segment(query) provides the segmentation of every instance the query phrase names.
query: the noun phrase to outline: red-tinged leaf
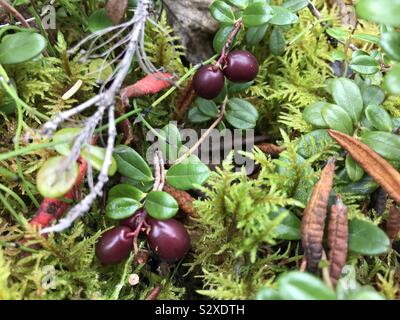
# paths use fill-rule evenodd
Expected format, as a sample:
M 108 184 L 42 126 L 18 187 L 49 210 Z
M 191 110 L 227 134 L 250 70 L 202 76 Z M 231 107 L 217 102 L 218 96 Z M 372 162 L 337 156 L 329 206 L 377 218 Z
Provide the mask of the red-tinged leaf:
M 173 82 L 172 79 L 173 75 L 168 73 L 156 72 L 158 73 L 151 74 L 146 76 L 132 85 L 128 86 L 121 90 L 121 97 L 123 101 L 129 98 L 139 97 L 141 96 L 155 94 L 159 92 L 172 86 Z

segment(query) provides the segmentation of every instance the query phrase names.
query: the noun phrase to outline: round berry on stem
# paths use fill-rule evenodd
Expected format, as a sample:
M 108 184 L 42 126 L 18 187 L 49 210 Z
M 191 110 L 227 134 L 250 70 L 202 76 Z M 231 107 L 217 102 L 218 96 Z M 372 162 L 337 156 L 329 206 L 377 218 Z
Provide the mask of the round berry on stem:
M 96 255 L 100 261 L 104 265 L 109 265 L 116 264 L 120 262 L 125 259 L 129 255 L 132 250 L 133 246 L 133 241 L 132 230 L 125 226 L 118 226 L 103 233 L 96 245 Z
M 151 228 L 151 229 L 147 236 L 148 242 L 151 248 L 159 258 L 168 262 L 175 262 L 181 259 L 186 255 L 190 248 L 190 237 L 184 226 L 178 221 L 173 219 L 165 220 L 159 220 L 148 218 L 147 221 Z
M 224 77 L 223 73 L 220 69 L 213 65 L 205 65 L 198 70 L 194 76 L 193 81 L 193 87 L 197 95 L 205 99 L 209 99 L 210 100 L 216 98 L 223 88 L 224 84 Z
M 234 50 L 227 55 L 226 60 L 225 68 L 223 70 L 224 75 L 232 82 L 247 82 L 251 81 L 255 79 L 258 73 L 259 67 L 257 59 L 250 52 L 243 50 Z

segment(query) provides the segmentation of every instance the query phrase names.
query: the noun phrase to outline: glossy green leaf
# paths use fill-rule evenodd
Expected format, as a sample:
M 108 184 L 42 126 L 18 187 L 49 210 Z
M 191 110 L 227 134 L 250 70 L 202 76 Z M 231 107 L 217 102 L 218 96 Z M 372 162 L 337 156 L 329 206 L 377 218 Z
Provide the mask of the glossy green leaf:
M 135 200 L 140 201 L 147 195 L 139 189 L 129 184 L 123 183 L 125 184 L 118 184 L 111 188 L 108 193 L 108 201 L 115 198 L 131 198 Z
M 222 24 L 226 24 L 230 25 L 234 24 L 235 20 L 234 12 L 233 12 L 231 7 L 226 3 L 222 1 L 218 0 L 216 0 L 211 4 L 210 9 L 211 14 L 216 20 Z
M 232 5 L 237 7 L 241 9 L 245 9 L 248 5 L 249 4 L 249 0 L 225 0 Z
M 199 97 L 194 101 L 194 105 L 197 106 L 200 112 L 209 117 L 214 118 L 218 116 L 219 112 L 219 111 L 214 101 L 205 99 Z
M 346 171 L 349 178 L 354 182 L 361 180 L 364 174 L 364 171 L 353 158 L 349 155 L 346 156 L 345 165 Z
M 287 9 L 282 6 L 270 6 L 273 10 L 273 15 L 271 19 L 269 21 L 270 24 L 274 25 L 278 25 L 280 26 L 292 24 L 298 22 L 299 19 L 298 16 L 288 9 Z
M 391 59 L 398 61 L 400 61 L 400 33 L 397 31 L 390 31 L 392 32 L 387 32 L 382 34 L 380 44 L 384 51 L 388 54 Z
M 383 90 L 378 86 L 374 85 L 369 85 L 371 86 L 366 86 L 362 88 L 362 97 L 364 105 L 364 106 L 373 105 L 379 105 L 383 103 L 385 99 L 385 94 Z
M 321 280 L 315 276 L 305 272 L 295 271 L 284 273 L 284 274 L 278 278 L 279 295 L 284 299 L 289 300 L 335 300 L 335 295 L 332 289 L 331 289 Z
M 165 139 L 159 139 L 158 144 L 159 142 L 159 147 L 163 154 L 166 160 L 173 161 L 177 159 L 179 155 L 179 151 L 182 147 L 182 143 L 181 136 L 179 130 L 176 125 L 170 123 L 170 124 L 165 125 L 159 133 Z
M 228 105 L 225 116 L 226 120 L 234 127 L 240 129 L 247 129 L 254 128 L 256 124 L 258 117 L 258 112 L 256 108 L 250 103 L 245 100 L 237 98 L 229 99 Z
M 302 136 L 298 141 L 298 145 L 297 152 L 305 158 L 309 158 L 317 154 L 325 151 L 327 145 L 332 143 L 333 141 L 326 129 L 319 129 L 310 132 Z
M 226 42 L 229 35 L 233 29 L 235 27 L 231 26 L 221 26 L 215 35 L 213 41 L 213 47 L 216 52 L 221 52 Z M 237 34 L 231 44 L 231 47 L 236 42 Z
M 127 146 L 121 145 L 115 148 L 114 152 L 114 156 L 118 165 L 118 172 L 122 175 L 131 179 L 141 181 L 152 181 L 153 179 L 152 173 L 150 168 L 143 158 L 133 149 Z
M 400 14 L 400 0 L 361 0 L 357 1 L 356 10 L 358 16 L 367 20 L 371 20 L 375 22 L 387 25 L 400 26 L 400 19 L 399 21 Z
M 119 198 L 112 198 L 112 199 L 108 201 L 105 212 L 107 217 L 113 219 L 118 220 L 127 218 L 131 216 L 141 207 L 141 203 L 134 199 L 132 198 L 123 197 Z
M 248 27 L 255 27 L 260 26 L 266 23 L 271 19 L 273 15 L 273 11 L 271 7 L 268 5 L 264 3 L 257 2 L 250 5 L 244 10 L 243 15 L 243 21 L 245 26 Z
M 328 106 L 332 105 L 331 104 L 324 102 L 316 102 L 306 107 L 303 112 L 303 117 L 306 122 L 312 125 L 317 128 L 328 128 L 327 124 L 323 118 L 321 112 L 324 107 Z
M 176 201 L 172 196 L 165 192 L 161 191 L 151 191 L 146 198 L 145 207 L 149 215 L 154 218 L 160 220 L 164 220 L 172 218 L 178 211 L 179 207 Z
M 379 131 L 367 131 L 362 134 L 361 140 L 379 154 L 388 160 L 400 160 L 400 136 L 392 133 Z
M 91 145 L 86 147 L 81 150 L 81 156 L 87 161 L 88 161 L 93 168 L 99 171 L 103 168 L 102 167 L 106 153 L 106 149 L 101 147 Z M 111 176 L 115 174 L 117 170 L 117 163 L 114 157 L 112 157 L 111 162 L 111 164 L 108 170 L 108 175 Z
M 10 34 L 3 37 L 0 46 L 0 64 L 15 64 L 25 62 L 30 60 L 38 56 L 46 47 L 47 43 L 45 38 L 41 34 L 30 32 L 17 32 L 19 33 Z
M 397 64 L 387 73 L 384 79 L 384 87 L 391 93 L 395 95 L 400 95 L 400 64 Z
M 390 242 L 388 237 L 385 232 L 371 222 L 357 219 L 349 220 L 349 251 L 360 254 L 365 255 L 377 255 L 382 254 L 388 251 L 390 247 Z
M 348 134 L 353 134 L 353 124 L 351 119 L 347 112 L 341 107 L 336 105 L 331 104 L 323 107 L 321 111 L 322 116 L 324 120 L 330 128 Z
M 60 197 L 64 195 L 72 189 L 78 176 L 78 166 L 76 162 L 72 164 L 67 165 L 68 158 L 63 156 L 58 156 L 47 159 L 44 163 L 39 170 L 37 174 L 36 181 L 37 188 L 40 193 L 43 197 L 50 198 L 56 198 Z
M 209 176 L 209 168 L 196 156 L 190 156 L 189 158 L 180 163 L 174 165 L 167 171 L 166 178 L 167 182 L 174 187 L 181 190 L 187 190 L 194 189 L 198 185 L 203 185 L 207 180 Z
M 347 184 L 347 185 L 342 188 L 342 192 L 351 194 L 360 195 L 368 195 L 375 191 L 378 187 L 378 185 L 370 176 L 366 175 L 364 175 L 364 177 L 359 181 Z
M 366 117 L 373 127 L 380 131 L 383 131 L 392 132 L 393 128 L 393 124 L 390 116 L 388 112 L 382 107 L 375 105 L 370 105 L 366 107 L 365 112 Z
M 88 19 L 88 27 L 90 32 L 94 33 L 94 32 L 102 30 L 109 27 L 113 26 L 112 22 L 108 17 L 104 8 L 103 8 L 95 11 L 94 11 Z
M 150 191 L 153 187 L 154 183 L 154 181 L 141 181 L 135 180 L 128 178 L 124 177 L 123 182 L 127 184 L 131 185 L 143 192 L 146 193 Z
M 62 155 L 68 156 L 70 153 L 73 145 L 74 139 L 81 131 L 83 129 L 79 128 L 66 128 L 59 130 L 54 134 L 53 138 L 53 142 L 71 141 L 69 143 L 61 144 L 57 145 L 54 147 L 57 152 Z
M 301 235 L 300 230 L 301 222 L 299 218 L 291 212 L 285 209 L 281 208 L 280 210 L 274 211 L 269 214 L 271 220 L 276 218 L 283 213 L 287 215 L 283 220 L 274 230 L 275 238 L 285 240 L 297 240 L 301 239 Z
M 360 120 L 363 107 L 363 102 L 361 93 L 359 88 L 354 82 L 349 79 L 345 78 L 336 78 L 331 82 L 332 90 L 332 95 L 335 102 L 346 111 L 353 121 L 355 124 Z
M 189 121 L 193 123 L 199 123 L 206 122 L 212 119 L 212 117 L 208 116 L 205 114 L 201 112 L 199 108 L 195 106 L 196 107 L 192 107 L 189 111 L 188 116 Z
M 326 29 L 326 33 L 330 36 L 340 41 L 346 41 L 349 36 L 350 35 L 348 30 L 341 28 L 333 27 Z
M 251 46 L 258 44 L 264 37 L 269 27 L 269 26 L 268 22 L 257 27 L 252 27 L 247 30 L 245 38 L 247 44 Z
M 359 33 L 357 33 L 352 36 L 355 39 L 357 39 L 369 42 L 376 44 L 379 44 L 380 38 L 378 36 L 369 34 Z
M 244 82 L 238 83 L 230 82 L 228 86 L 228 91 L 231 93 L 237 93 L 245 90 L 250 87 L 253 83 L 255 81 L 252 81 L 248 82 Z
M 309 1 L 310 0 L 287 0 L 281 5 L 285 8 L 293 12 L 296 12 L 304 8 L 308 5 Z
M 272 31 L 269 40 L 269 48 L 272 54 L 278 56 L 282 55 L 284 53 L 285 49 L 285 39 L 284 34 L 281 28 L 277 27 L 274 27 Z
M 380 66 L 378 62 L 376 60 L 369 56 L 358 56 L 351 60 L 350 66 L 352 70 L 361 74 L 369 75 L 374 74 L 380 70 Z
M 270 288 L 266 287 L 262 287 L 257 293 L 255 299 L 258 300 L 281 300 L 282 298 L 279 294 L 277 290 Z

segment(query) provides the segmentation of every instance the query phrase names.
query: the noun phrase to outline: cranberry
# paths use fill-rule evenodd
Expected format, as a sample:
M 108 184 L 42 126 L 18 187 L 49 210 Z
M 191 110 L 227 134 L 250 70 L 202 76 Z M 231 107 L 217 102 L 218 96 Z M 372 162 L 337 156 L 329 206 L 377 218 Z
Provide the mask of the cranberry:
M 105 265 L 117 264 L 123 260 L 128 256 L 131 251 L 133 247 L 133 239 L 131 235 L 127 235 L 133 231 L 125 226 L 118 226 L 114 228 L 107 231 L 103 233 L 96 246 L 96 254 L 101 263 Z
M 223 88 L 224 84 L 224 76 L 222 71 L 218 68 L 216 68 L 212 65 L 205 65 L 198 70 L 195 75 L 193 79 L 193 87 L 197 95 L 205 99 L 214 99 L 220 93 Z
M 184 257 L 190 248 L 190 238 L 188 233 L 184 226 L 178 221 L 173 219 L 163 220 L 158 220 L 149 218 L 147 221 L 151 227 L 151 229 L 147 237 L 148 242 L 151 248 L 160 258 L 169 262 L 174 262 Z
M 224 74 L 230 81 L 235 82 L 248 82 L 254 80 L 258 73 L 259 67 L 257 60 L 250 52 L 243 50 L 236 50 L 229 53 L 226 60 L 226 65 L 224 69 Z

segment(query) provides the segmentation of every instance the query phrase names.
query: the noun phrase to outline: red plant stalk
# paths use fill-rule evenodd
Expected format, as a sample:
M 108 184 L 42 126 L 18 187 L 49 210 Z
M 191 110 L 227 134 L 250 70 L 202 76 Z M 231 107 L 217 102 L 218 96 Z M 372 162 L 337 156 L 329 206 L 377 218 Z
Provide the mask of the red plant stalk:
M 48 198 L 44 198 L 37 212 L 30 222 L 31 225 L 43 228 L 49 225 L 53 220 L 57 220 L 61 218 L 69 206 L 70 204 L 60 199 Z M 64 197 L 64 199 L 74 200 L 77 191 L 79 187 L 83 181 L 86 173 L 87 167 L 87 162 L 80 156 L 77 161 L 78 163 L 78 176 L 74 186 Z

